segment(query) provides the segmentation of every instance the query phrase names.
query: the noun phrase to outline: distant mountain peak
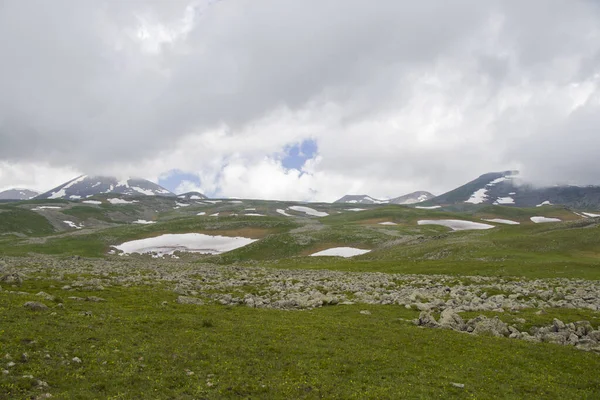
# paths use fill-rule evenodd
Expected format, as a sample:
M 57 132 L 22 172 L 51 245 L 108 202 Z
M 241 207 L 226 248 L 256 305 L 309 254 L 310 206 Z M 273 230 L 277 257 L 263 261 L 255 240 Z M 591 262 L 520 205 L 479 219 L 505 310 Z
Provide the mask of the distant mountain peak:
M 36 197 L 42 199 L 61 199 L 76 200 L 90 197 L 95 195 L 102 194 L 134 195 L 161 196 L 175 196 L 170 191 L 146 179 L 136 178 L 118 179 L 114 177 L 109 177 L 82 175 Z
M 433 194 L 425 191 L 418 191 L 387 200 L 382 200 L 374 198 L 368 195 L 346 195 L 334 202 L 336 203 L 365 204 L 399 204 L 403 205 L 414 204 L 429 200 L 435 197 Z
M 522 207 L 533 207 L 547 204 L 560 205 L 583 209 L 595 209 L 600 207 L 600 186 L 580 186 L 558 185 L 547 187 L 537 187 L 525 181 L 517 170 L 495 172 L 484 174 L 473 180 L 461 186 L 432 199 L 428 204 L 441 205 L 500 205 Z
M 15 189 L 10 189 L 0 192 L 0 200 L 27 200 L 37 196 L 39 192 L 27 189 L 19 188 L 13 188 Z

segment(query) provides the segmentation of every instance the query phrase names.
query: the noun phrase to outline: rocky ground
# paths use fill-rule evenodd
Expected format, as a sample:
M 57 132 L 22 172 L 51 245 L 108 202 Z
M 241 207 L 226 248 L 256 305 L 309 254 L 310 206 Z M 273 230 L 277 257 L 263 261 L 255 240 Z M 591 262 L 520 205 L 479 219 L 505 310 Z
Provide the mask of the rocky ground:
M 176 292 L 179 303 L 194 304 L 212 303 L 287 310 L 300 310 L 332 305 L 340 305 L 357 303 L 389 305 L 393 304 L 420 311 L 422 315 L 414 322 L 423 327 L 446 328 L 473 334 L 489 334 L 533 341 L 545 341 L 574 346 L 586 350 L 600 351 L 600 327 L 594 328 L 587 320 L 565 325 L 558 319 L 550 326 L 533 328 L 528 332 L 521 332 L 498 319 L 481 316 L 467 321 L 460 317 L 460 312 L 512 312 L 529 309 L 549 310 L 555 308 L 600 311 L 600 282 L 577 279 L 529 279 L 471 276 L 383 274 L 385 273 L 356 273 L 322 270 L 285 270 L 270 268 L 227 266 L 199 264 L 181 259 L 152 259 L 143 256 L 119 257 L 103 260 L 71 258 L 65 259 L 38 256 L 29 258 L 0 258 L 0 290 L 19 294 L 19 282 L 24 279 L 49 279 L 57 282 L 56 293 L 42 293 L 39 300 L 48 300 L 57 295 L 76 301 L 102 301 L 101 297 L 76 295 L 79 291 L 100 290 L 113 286 L 127 286 L 148 285 Z M 433 313 L 441 313 L 437 322 Z

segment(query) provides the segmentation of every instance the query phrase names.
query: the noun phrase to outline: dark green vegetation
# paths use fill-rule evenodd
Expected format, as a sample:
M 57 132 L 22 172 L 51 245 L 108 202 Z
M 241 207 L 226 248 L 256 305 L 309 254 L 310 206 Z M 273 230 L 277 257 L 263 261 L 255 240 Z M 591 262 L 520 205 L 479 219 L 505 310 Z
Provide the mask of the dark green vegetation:
M 597 398 L 600 388 L 597 371 L 600 366 L 600 356 L 561 346 L 487 337 L 474 337 L 450 331 L 421 329 L 405 320 L 417 317 L 417 312 L 394 306 L 340 306 L 300 312 L 287 312 L 240 307 L 179 305 L 175 303 L 176 294 L 141 287 L 123 288 L 114 287 L 100 292 L 87 292 L 83 295 L 101 295 L 107 302 L 80 302 L 64 299 L 66 306 L 37 312 L 25 310 L 22 306 L 26 300 L 40 300 L 36 296 L 0 294 L 0 348 L 16 365 L 0 378 L 0 397 L 18 399 L 46 392 L 52 393 L 55 398 L 151 398 L 155 399 L 236 398 L 286 399 L 291 398 L 494 398 Z M 19 290 L 32 293 L 42 290 L 56 294 L 58 282 L 30 280 L 23 283 Z M 36 380 L 47 382 L 48 388 L 37 389 Z M 452 382 L 465 384 L 463 389 L 452 387 Z M 359 314 L 362 309 L 371 310 L 371 315 Z M 27 353 L 27 361 L 22 361 L 22 353 Z M 72 360 L 77 356 L 81 363 Z
M 45 235 L 54 232 L 54 229 L 47 219 L 35 212 L 8 205 L 0 206 L 0 234 L 11 233 L 23 234 L 33 236 Z

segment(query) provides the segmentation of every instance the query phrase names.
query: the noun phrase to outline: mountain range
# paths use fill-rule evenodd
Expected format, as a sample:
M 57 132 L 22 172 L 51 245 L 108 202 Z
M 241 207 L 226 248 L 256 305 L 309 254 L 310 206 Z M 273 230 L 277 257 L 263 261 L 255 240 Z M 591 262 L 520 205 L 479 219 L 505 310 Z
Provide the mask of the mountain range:
M 500 205 L 523 207 L 531 207 L 547 205 L 561 205 L 583 210 L 600 208 L 600 186 L 582 186 L 562 185 L 539 187 L 525 181 L 517 171 L 505 171 L 488 173 L 452 190 L 437 196 L 425 191 L 418 191 L 384 201 L 367 195 L 345 195 L 334 203 L 365 204 L 393 204 L 408 205 L 417 204 L 421 207 Z M 189 200 L 201 200 L 207 198 L 203 193 L 193 192 L 176 195 L 163 187 L 145 179 L 133 178 L 121 180 L 114 177 L 107 177 L 82 175 L 42 194 L 26 189 L 12 189 L 0 193 L 0 200 L 55 199 L 77 200 L 103 194 L 134 196 L 166 196 Z
M 366 204 L 395 204 L 406 205 L 420 203 L 435 198 L 434 194 L 424 191 L 417 191 L 412 193 L 391 199 L 385 200 L 376 199 L 367 195 L 346 195 L 334 202 L 336 203 Z

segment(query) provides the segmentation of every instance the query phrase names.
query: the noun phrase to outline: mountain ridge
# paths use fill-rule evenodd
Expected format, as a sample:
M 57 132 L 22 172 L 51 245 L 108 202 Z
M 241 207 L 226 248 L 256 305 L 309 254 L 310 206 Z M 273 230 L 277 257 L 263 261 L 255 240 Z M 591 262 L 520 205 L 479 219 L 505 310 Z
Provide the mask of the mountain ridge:
M 133 195 L 163 196 L 174 197 L 176 195 L 159 185 L 145 179 L 139 178 L 129 178 L 120 180 L 115 177 L 81 175 L 65 183 L 35 197 L 37 199 L 60 199 L 77 200 L 91 197 L 98 194 Z

